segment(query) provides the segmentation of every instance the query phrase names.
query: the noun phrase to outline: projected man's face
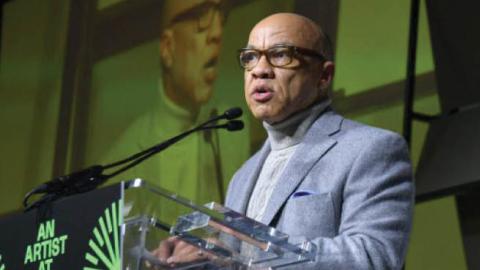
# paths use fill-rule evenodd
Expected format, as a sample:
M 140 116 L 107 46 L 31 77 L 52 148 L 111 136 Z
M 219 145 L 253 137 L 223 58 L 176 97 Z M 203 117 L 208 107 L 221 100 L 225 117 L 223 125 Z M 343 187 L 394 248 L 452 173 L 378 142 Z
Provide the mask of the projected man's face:
M 220 6 L 221 0 L 204 0 L 202 1 L 193 1 L 195 4 L 180 12 L 172 18 L 169 25 L 162 34 L 160 42 L 160 53 L 164 70 L 165 93 L 173 101 L 179 105 L 192 111 L 196 110 L 203 104 L 209 100 L 212 94 L 213 84 L 217 76 L 217 67 L 223 29 L 224 13 Z

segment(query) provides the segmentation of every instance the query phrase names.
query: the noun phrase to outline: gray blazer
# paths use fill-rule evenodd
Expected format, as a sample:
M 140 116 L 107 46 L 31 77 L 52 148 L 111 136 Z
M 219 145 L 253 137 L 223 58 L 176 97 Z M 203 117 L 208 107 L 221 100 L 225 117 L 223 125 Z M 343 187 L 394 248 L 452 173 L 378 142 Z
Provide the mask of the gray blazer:
M 401 269 L 406 252 L 412 220 L 414 189 L 412 171 L 407 147 L 403 139 L 396 133 L 364 125 L 345 119 L 331 110 L 327 110 L 313 123 L 287 165 L 267 205 L 265 214 L 261 222 L 274 227 L 290 235 L 291 242 L 301 242 L 307 239 L 317 245 L 318 254 L 315 262 L 300 266 L 303 269 Z M 270 150 L 268 139 L 263 147 L 241 167 L 233 177 L 227 193 L 226 206 L 241 213 L 245 213 L 249 199 L 262 166 Z

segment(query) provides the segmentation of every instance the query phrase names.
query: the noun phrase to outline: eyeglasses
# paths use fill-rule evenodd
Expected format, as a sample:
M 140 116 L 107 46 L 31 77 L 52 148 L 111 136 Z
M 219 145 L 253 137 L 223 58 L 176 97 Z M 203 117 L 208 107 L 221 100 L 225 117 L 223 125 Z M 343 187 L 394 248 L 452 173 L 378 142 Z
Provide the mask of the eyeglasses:
M 171 20 L 170 24 L 173 24 L 185 21 L 190 21 L 195 20 L 197 24 L 197 32 L 203 32 L 210 28 L 213 22 L 216 12 L 218 12 L 222 25 L 226 18 L 225 5 L 222 0 L 220 3 L 206 2 L 185 11 L 179 14 Z
M 265 50 L 261 50 L 250 48 L 244 48 L 239 50 L 239 62 L 242 67 L 248 70 L 253 69 L 258 63 L 262 55 L 265 55 L 266 59 L 271 66 L 276 67 L 296 67 L 300 65 L 301 59 L 297 56 L 303 55 L 310 56 L 319 59 L 320 61 L 324 61 L 325 57 L 313 50 L 298 47 L 289 45 L 277 45 Z

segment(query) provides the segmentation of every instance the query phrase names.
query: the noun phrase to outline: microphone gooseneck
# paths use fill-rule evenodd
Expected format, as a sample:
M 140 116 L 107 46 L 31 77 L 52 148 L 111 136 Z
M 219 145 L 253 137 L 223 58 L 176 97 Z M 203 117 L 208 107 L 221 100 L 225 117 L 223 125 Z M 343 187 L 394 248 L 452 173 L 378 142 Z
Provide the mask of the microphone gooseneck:
M 100 165 L 95 165 L 73 173 L 55 178 L 36 187 L 26 194 L 23 201 L 24 207 L 28 210 L 37 206 L 46 201 L 51 201 L 57 198 L 74 194 L 86 192 L 94 189 L 105 182 L 109 179 L 137 165 L 145 160 L 158 153 L 193 133 L 200 131 L 214 129 L 225 129 L 229 131 L 237 131 L 243 129 L 244 125 L 241 120 L 234 120 L 242 115 L 242 110 L 237 107 L 226 110 L 223 114 L 211 118 L 205 122 L 195 127 L 169 139 L 119 161 L 108 164 L 104 166 Z M 28 199 L 35 194 L 44 194 L 44 196 L 33 204 L 29 205 Z M 125 165 L 109 174 L 102 174 L 106 170 L 111 169 L 122 165 Z M 215 124 L 220 120 L 229 120 L 223 124 Z

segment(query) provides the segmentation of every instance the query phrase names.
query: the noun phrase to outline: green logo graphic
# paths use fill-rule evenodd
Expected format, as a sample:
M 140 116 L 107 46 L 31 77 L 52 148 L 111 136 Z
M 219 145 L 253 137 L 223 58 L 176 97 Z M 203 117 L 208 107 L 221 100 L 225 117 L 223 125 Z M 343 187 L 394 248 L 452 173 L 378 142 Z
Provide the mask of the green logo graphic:
M 0 270 L 5 270 L 6 268 L 4 263 L 2 263 L 2 256 L 0 253 Z
M 83 269 L 86 270 L 102 269 L 115 270 L 120 270 L 121 264 L 120 253 L 119 230 L 119 226 L 121 223 L 122 216 L 121 215 L 120 202 L 113 202 L 110 208 L 105 209 L 104 215 L 99 218 L 97 226 L 93 230 L 93 236 L 89 241 L 90 251 L 86 252 L 85 257 L 87 264 Z
M 55 257 L 65 254 L 66 248 L 66 242 L 68 239 L 68 235 L 55 236 L 55 220 L 51 219 L 44 222 L 40 224 L 38 229 L 36 242 L 32 244 L 27 246 L 25 253 L 24 261 L 24 265 L 36 263 L 39 263 L 39 270 L 50 270 Z

